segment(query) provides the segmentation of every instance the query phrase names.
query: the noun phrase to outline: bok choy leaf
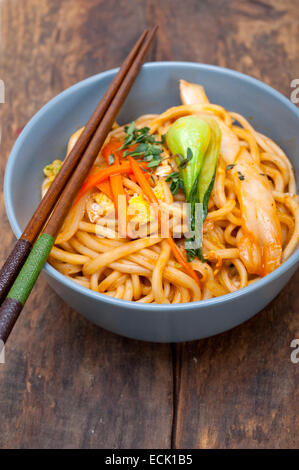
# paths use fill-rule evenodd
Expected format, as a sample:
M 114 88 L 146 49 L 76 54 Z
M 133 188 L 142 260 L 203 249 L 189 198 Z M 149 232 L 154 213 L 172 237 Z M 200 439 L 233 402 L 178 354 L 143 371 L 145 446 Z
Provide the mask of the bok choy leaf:
M 192 241 L 198 232 L 199 228 L 196 222 L 195 212 L 197 203 L 202 203 L 202 222 L 207 214 L 209 198 L 213 188 L 218 159 L 221 140 L 221 132 L 217 123 L 213 118 L 205 115 L 201 118 L 196 116 L 188 116 L 177 119 L 174 123 L 168 130 L 166 137 L 166 142 L 170 150 L 176 161 L 183 184 L 186 200 L 190 205 L 189 216 L 189 226 L 195 235 L 192 239 L 187 240 L 186 247 L 190 241 Z M 201 247 L 194 249 L 187 249 L 188 259 L 192 260 L 196 254 L 202 260 Z
M 211 130 L 209 125 L 204 120 L 194 116 L 188 116 L 177 119 L 169 129 L 166 136 L 166 142 L 171 152 L 174 156 L 182 178 L 187 202 L 191 202 L 190 198 L 191 193 L 199 175 L 203 163 L 203 159 L 211 138 Z
M 217 123 L 213 118 L 205 117 L 206 122 L 209 124 L 212 134 L 208 148 L 205 154 L 203 163 L 199 178 L 197 187 L 198 191 L 198 199 L 203 205 L 203 220 L 206 218 L 208 210 L 208 204 L 209 200 L 214 184 L 221 142 L 221 132 L 219 127 Z

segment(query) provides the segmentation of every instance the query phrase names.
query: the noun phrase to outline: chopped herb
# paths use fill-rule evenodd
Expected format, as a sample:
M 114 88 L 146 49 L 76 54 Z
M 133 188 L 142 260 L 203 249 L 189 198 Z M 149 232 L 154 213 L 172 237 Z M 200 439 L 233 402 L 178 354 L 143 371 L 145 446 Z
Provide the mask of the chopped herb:
M 229 164 L 228 166 L 227 164 L 226 170 L 230 170 L 234 168 L 235 164 Z
M 148 163 L 147 167 L 150 168 L 157 168 L 159 165 L 161 161 L 160 159 L 150 159 L 152 160 Z
M 193 261 L 196 256 L 197 256 L 199 260 L 203 263 L 207 262 L 208 260 L 204 258 L 202 252 L 202 248 L 197 248 L 199 249 L 186 249 L 187 259 L 188 263 L 189 262 Z
M 179 164 L 179 168 L 184 169 L 186 168 L 188 162 L 187 158 L 186 160 L 182 161 L 180 165 Z
M 185 158 L 180 154 L 176 154 L 175 156 L 179 159 L 180 163 L 179 164 L 179 168 L 183 169 L 187 168 L 186 167 L 190 160 L 191 161 L 193 157 L 193 153 L 191 149 L 188 147 L 186 155 L 186 158 Z
M 191 149 L 191 148 L 188 147 L 187 152 L 187 158 L 189 162 L 193 157 L 193 153 Z
M 243 181 L 244 179 L 245 181 L 245 177 L 239 170 L 238 173 L 239 180 Z
M 261 177 L 262 176 L 268 177 L 267 176 L 265 173 L 260 173 Z
M 124 153 L 124 157 L 131 156 L 134 158 L 141 159 L 146 162 L 148 162 L 148 168 L 156 169 L 160 164 L 162 160 L 161 153 L 162 155 L 163 150 L 162 146 L 165 142 L 165 135 L 162 135 L 161 140 L 156 140 L 157 135 L 152 135 L 149 133 L 150 129 L 149 127 L 144 127 L 140 129 L 136 129 L 134 121 L 129 126 L 125 126 L 125 131 L 127 135 L 124 141 L 124 143 L 119 149 L 126 149 L 132 145 L 137 145 L 136 149 L 131 151 L 127 150 Z
M 109 156 L 108 160 L 108 164 L 111 165 L 115 162 L 115 156 L 111 153 Z
M 171 175 L 170 173 L 166 179 L 166 182 L 170 182 L 170 190 L 172 193 L 174 195 L 178 193 L 179 189 L 183 188 L 183 183 L 179 172 L 172 172 Z
M 193 249 L 186 249 L 187 259 L 188 262 L 190 262 L 194 260 L 194 259 L 197 255 L 197 250 Z

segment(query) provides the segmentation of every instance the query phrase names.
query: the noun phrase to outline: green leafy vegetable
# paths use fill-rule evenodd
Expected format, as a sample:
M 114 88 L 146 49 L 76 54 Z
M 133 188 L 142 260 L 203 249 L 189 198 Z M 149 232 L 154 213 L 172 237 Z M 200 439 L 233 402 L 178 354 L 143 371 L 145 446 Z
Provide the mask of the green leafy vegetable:
M 194 116 L 188 116 L 177 119 L 169 129 L 166 136 L 166 142 L 177 163 L 185 194 L 186 202 L 190 203 L 190 211 L 188 215 L 189 227 L 195 235 L 190 239 L 186 239 L 186 249 L 189 262 L 196 256 L 203 260 L 201 248 L 192 248 L 190 242 L 200 239 L 201 243 L 201 231 L 198 225 L 199 223 L 196 219 L 198 203 L 202 203 L 202 219 L 199 221 L 202 223 L 207 214 L 208 204 L 209 199 L 214 183 L 216 170 L 218 159 L 221 140 L 221 133 L 218 125 L 214 119 L 207 116 L 201 118 Z M 169 176 L 173 190 L 178 190 L 178 177 L 176 174 L 175 179 Z
M 209 126 L 206 121 L 195 116 L 186 116 L 176 120 L 172 126 L 169 129 L 166 136 L 166 140 L 168 147 L 175 158 L 177 164 L 180 169 L 181 176 L 183 181 L 187 202 L 190 202 L 190 195 L 199 175 L 202 165 L 204 156 L 209 144 L 211 136 L 211 131 Z
M 214 184 L 218 160 L 221 141 L 221 132 L 217 123 L 213 118 L 205 117 L 206 120 L 210 127 L 212 134 L 208 149 L 207 149 L 198 182 L 198 196 L 199 202 L 203 203 L 203 220 L 205 219 L 208 211 L 208 204 L 211 192 L 213 188 Z

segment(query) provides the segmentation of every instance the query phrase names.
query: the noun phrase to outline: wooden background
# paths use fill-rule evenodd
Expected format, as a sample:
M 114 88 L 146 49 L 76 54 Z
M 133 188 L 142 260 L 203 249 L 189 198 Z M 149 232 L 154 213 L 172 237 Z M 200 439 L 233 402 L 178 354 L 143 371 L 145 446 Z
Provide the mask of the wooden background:
M 299 448 L 299 396 L 298 377 L 299 367 L 290 362 L 290 341 L 299 337 L 298 296 L 298 272 L 285 289 L 265 310 L 242 326 L 213 338 L 185 344 L 149 344 L 126 339 L 109 333 L 89 323 L 65 305 L 41 277 L 6 347 L 6 365 L 0 365 L 0 448 L 289 448 Z M 230 0 L 1 0 L 2 28 L 0 78 L 4 80 L 6 88 L 6 103 L 0 105 L 2 133 L 1 154 L 1 189 L 6 161 L 18 132 L 41 106 L 62 90 L 87 76 L 119 65 L 144 27 L 160 24 L 157 43 L 149 55 L 149 60 L 190 60 L 230 67 L 257 77 L 289 96 L 291 79 L 298 78 L 299 45 L 298 2 L 291 0 Z M 1 195 L 0 256 L 4 259 L 13 242 Z

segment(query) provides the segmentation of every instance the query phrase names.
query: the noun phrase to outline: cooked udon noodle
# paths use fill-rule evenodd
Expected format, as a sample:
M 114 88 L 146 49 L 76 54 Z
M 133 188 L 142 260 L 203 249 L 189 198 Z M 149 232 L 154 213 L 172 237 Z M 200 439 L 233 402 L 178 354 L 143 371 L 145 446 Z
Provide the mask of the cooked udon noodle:
M 221 146 L 214 185 L 208 204 L 208 213 L 203 225 L 203 239 L 202 252 L 204 260 L 195 259 L 189 264 L 197 274 L 199 282 L 189 275 L 173 256 L 170 245 L 159 235 L 149 236 L 148 226 L 151 216 L 147 198 L 139 184 L 127 174 L 122 175 L 122 182 L 129 207 L 135 204 L 134 216 L 128 216 L 128 235 L 130 222 L 138 223 L 142 230 L 138 237 L 119 237 L 118 224 L 114 224 L 110 216 L 114 209 L 114 204 L 107 192 L 94 187 L 82 196 L 72 208 L 56 241 L 49 258 L 50 264 L 64 275 L 85 287 L 114 298 L 143 303 L 180 303 L 212 298 L 236 291 L 258 280 L 278 267 L 295 249 L 298 242 L 299 218 L 295 179 L 291 163 L 281 148 L 269 138 L 256 131 L 244 117 L 209 102 L 202 87 L 181 80 L 180 87 L 182 105 L 173 107 L 158 115 L 144 115 L 135 120 L 136 128 L 150 127 L 150 133 L 161 137 L 179 117 L 191 115 L 200 116 L 209 115 L 215 119 L 221 131 Z M 177 164 L 164 144 L 161 164 L 153 172 L 149 181 L 155 191 L 161 211 L 169 211 L 173 227 L 182 220 L 184 193 L 182 189 L 173 196 L 166 181 L 168 175 L 177 170 Z M 125 127 L 115 124 L 108 136 L 103 149 L 112 139 L 125 140 Z M 107 167 L 101 150 L 91 173 Z M 81 128 L 70 137 L 67 152 L 74 146 L 82 131 Z M 55 177 L 56 170 L 44 180 L 42 190 L 43 195 Z M 176 240 L 178 248 L 184 253 L 184 241 Z M 138 207 L 146 210 L 138 211 Z

